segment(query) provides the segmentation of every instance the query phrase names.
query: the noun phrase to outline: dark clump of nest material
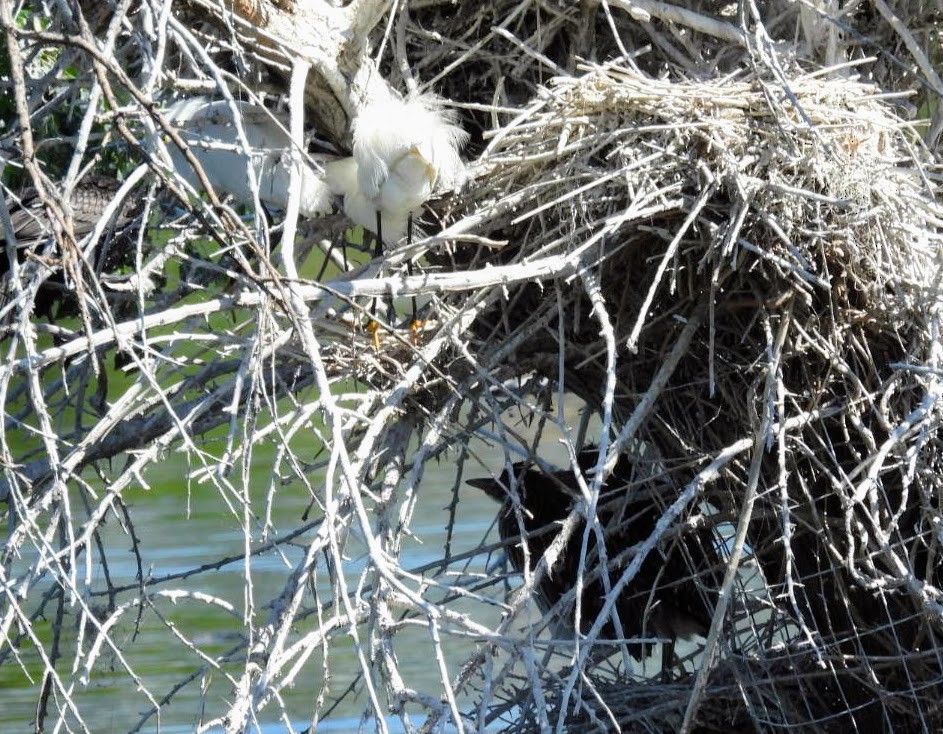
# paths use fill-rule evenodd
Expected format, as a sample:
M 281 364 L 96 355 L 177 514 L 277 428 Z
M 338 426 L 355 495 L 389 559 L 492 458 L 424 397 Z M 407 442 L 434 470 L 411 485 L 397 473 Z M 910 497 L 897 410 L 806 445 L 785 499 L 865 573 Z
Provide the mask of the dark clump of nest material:
M 674 640 L 707 633 L 714 611 L 713 591 L 719 587 L 723 567 L 712 526 L 704 522 L 696 533 L 682 523 L 675 535 L 639 561 L 631 589 L 624 589 L 618 596 L 615 616 L 603 612 L 612 578 L 605 579 L 602 573 L 584 574 L 580 606 L 581 634 L 591 634 L 598 624 L 597 637 L 607 640 L 642 638 L 650 636 Z M 564 635 L 572 636 L 575 628 L 574 604 L 568 603 L 581 568 L 598 568 L 605 557 L 607 569 L 632 564 L 639 548 L 648 540 L 667 508 L 662 495 L 673 501 L 676 489 L 648 475 L 646 462 L 622 454 L 600 494 L 596 512 L 605 541 L 605 554 L 601 553 L 595 536 L 590 533 L 584 558 L 582 544 L 572 539 L 584 537 L 585 525 L 580 524 L 550 572 L 543 574 L 534 589 L 541 610 L 555 616 Z M 537 571 L 541 560 L 546 558 L 580 493 L 577 476 L 572 470 L 550 474 L 517 464 L 512 474 L 506 471 L 500 480 L 474 480 L 470 482 L 503 504 L 497 525 L 512 564 L 519 573 L 529 563 L 531 573 Z M 599 450 L 593 447 L 581 451 L 576 459 L 582 475 L 587 477 L 599 459 Z M 665 645 L 661 673 L 666 681 L 673 673 L 673 645 Z M 628 653 L 639 661 L 651 653 L 651 643 L 628 644 Z M 527 555 L 518 537 L 527 534 Z
M 478 321 L 479 356 L 504 349 L 494 375 L 558 374 L 555 382 L 611 416 L 618 447 L 645 446 L 673 483 L 745 528 L 747 563 L 760 570 L 769 602 L 762 630 L 746 642 L 740 607 L 730 604 L 722 645 L 744 655 L 744 664 L 718 667 L 708 686 L 738 685 L 730 706 L 737 721 L 748 711 L 768 728 L 831 730 L 921 730 L 928 702 L 943 695 L 939 553 L 942 435 L 939 428 L 938 278 L 941 213 L 930 182 L 929 155 L 878 89 L 851 80 L 799 75 L 786 88 L 748 75 L 712 83 L 658 81 L 612 65 L 585 67 L 582 76 L 554 81 L 540 103 L 495 134 L 486 153 L 490 187 L 472 192 L 469 207 L 494 211 L 490 236 L 510 243 L 493 261 L 522 269 L 558 266 L 558 279 L 506 288 Z M 609 693 L 605 703 L 616 711 L 619 694 Z
M 73 316 L 80 312 L 79 297 L 85 292 L 86 280 L 129 267 L 134 258 L 143 201 L 127 198 L 118 207 L 114 201 L 121 183 L 113 177 L 92 174 L 87 176 L 76 185 L 70 199 L 72 218 L 71 236 L 78 242 L 101 224 L 102 231 L 98 241 L 87 256 L 57 247 L 45 200 L 30 186 L 7 201 L 14 236 L 17 242 L 16 256 L 19 266 L 25 269 L 26 298 L 31 300 L 31 306 L 27 310 L 50 320 Z M 7 276 L 12 270 L 9 256 L 4 252 L 0 257 L 0 286 L 9 303 L 0 308 L 0 321 L 11 320 L 5 315 L 13 304 L 14 289 Z M 116 211 L 109 220 L 104 219 L 111 206 Z M 118 314 L 126 315 L 127 309 L 119 309 Z M 67 274 L 73 283 L 67 285 Z

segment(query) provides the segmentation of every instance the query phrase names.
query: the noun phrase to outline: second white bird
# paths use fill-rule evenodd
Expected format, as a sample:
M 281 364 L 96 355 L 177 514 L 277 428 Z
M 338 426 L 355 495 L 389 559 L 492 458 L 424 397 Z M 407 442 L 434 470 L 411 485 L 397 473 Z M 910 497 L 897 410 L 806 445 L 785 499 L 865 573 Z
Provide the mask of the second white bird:
M 240 135 L 233 116 L 233 107 L 225 100 L 212 101 L 198 97 L 179 101 L 166 109 L 165 113 L 198 160 L 211 184 L 221 193 L 227 193 L 240 203 L 251 206 L 254 199 L 249 173 L 254 175 L 259 201 L 284 210 L 287 203 L 292 164 L 294 160 L 292 142 L 283 124 L 266 108 L 239 100 L 234 105 L 245 134 L 245 140 Z M 296 179 L 301 190 L 300 213 L 307 218 L 332 211 L 332 193 L 325 183 L 321 172 L 307 160 L 299 160 L 299 169 Z M 176 146 L 168 146 L 172 161 L 177 172 L 198 190 L 202 187 L 194 170 Z M 316 163 L 325 162 L 323 156 Z

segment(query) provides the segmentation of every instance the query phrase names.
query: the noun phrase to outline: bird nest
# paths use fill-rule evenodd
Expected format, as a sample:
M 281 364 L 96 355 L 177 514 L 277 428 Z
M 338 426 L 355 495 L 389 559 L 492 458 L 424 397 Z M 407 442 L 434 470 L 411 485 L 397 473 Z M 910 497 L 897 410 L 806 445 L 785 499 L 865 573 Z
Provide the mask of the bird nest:
M 385 2 L 144 2 L 114 9 L 56 4 L 47 18 L 24 7 L 21 23 L 6 22 L 15 112 L 3 113 L 3 149 L 21 147 L 24 183 L 44 184 L 0 213 L 11 232 L 23 216 L 47 224 L 36 242 L 6 262 L 0 311 L 3 521 L 0 672 L 29 679 L 37 731 L 55 723 L 99 731 L 87 689 L 103 679 L 143 713 L 125 728 L 136 731 L 183 709 L 202 731 L 356 716 L 384 731 L 391 713 L 410 731 L 442 728 L 601 731 L 940 730 L 941 501 L 940 202 L 938 76 L 910 30 L 939 25 L 938 10 L 897 22 L 910 2 L 853 3 L 836 18 L 795 2 L 739 3 L 584 2 L 402 3 L 387 27 Z M 376 256 L 342 211 L 300 222 L 258 191 L 241 207 L 233 187 L 212 193 L 155 154 L 176 135 L 163 114 L 173 102 L 202 94 L 230 110 L 292 112 L 328 158 L 351 152 L 350 117 L 385 80 L 400 91 L 419 78 L 452 103 L 470 136 L 466 187 L 428 202 L 415 237 Z M 583 609 L 653 608 L 691 588 L 713 614 L 706 634 L 662 660 L 632 657 L 652 644 L 559 624 L 589 588 L 599 597 Z M 187 500 L 173 496 L 181 537 L 189 532 L 189 501 L 211 496 L 214 533 L 243 541 L 205 558 L 165 552 L 143 528 L 153 494 L 128 495 L 155 475 L 169 448 L 184 453 Z M 527 540 L 543 557 L 529 560 L 517 532 L 537 514 L 517 475 L 538 466 L 570 491 L 550 539 Z M 122 178 L 90 212 L 62 181 L 86 167 Z M 488 526 L 461 548 L 462 518 L 486 475 Z M 145 676 L 141 641 L 179 653 L 172 679 Z M 619 526 L 618 496 L 650 502 L 643 528 Z M 693 536 L 714 540 L 705 557 L 657 564 Z M 916 76 L 927 82 L 915 105 L 935 119 L 928 129 L 904 119 Z M 136 564 L 108 564 L 128 551 L 105 526 L 116 515 L 131 538 Z M 540 588 L 563 589 L 549 612 L 532 603 Z M 231 587 L 216 587 L 217 572 L 236 567 Z M 125 249 L 108 258 L 96 244 L 110 239 Z M 884 54 L 863 59 L 861 33 Z M 18 132 L 30 119 L 37 142 Z M 408 552 L 424 541 L 422 563 Z
M 753 77 L 707 82 L 656 81 L 616 65 L 585 66 L 580 77 L 554 80 L 533 107 L 495 134 L 482 160 L 490 186 L 466 194 L 464 207 L 494 212 L 487 236 L 509 242 L 506 249 L 486 259 L 523 270 L 560 262 L 556 280 L 508 287 L 487 306 L 478 320 L 476 354 L 498 383 L 526 375 L 542 375 L 610 418 L 615 452 L 643 446 L 689 508 L 706 501 L 731 546 L 737 525 L 745 531 L 747 566 L 760 569 L 766 589 L 762 626 L 750 604 L 731 604 L 720 642 L 728 661 L 707 686 L 738 684 L 746 695 L 708 699 L 761 717 L 767 726 L 841 728 L 873 718 L 903 728 L 918 726 L 943 680 L 934 645 L 939 627 L 940 418 L 938 358 L 940 220 L 930 157 L 873 86 L 812 75 L 795 77 L 786 91 Z M 601 696 L 622 725 L 649 709 L 620 709 L 609 693 Z M 802 705 L 823 677 L 833 694 Z M 810 680 L 767 691 L 783 678 Z M 741 601 L 755 595 L 741 585 L 733 591 Z

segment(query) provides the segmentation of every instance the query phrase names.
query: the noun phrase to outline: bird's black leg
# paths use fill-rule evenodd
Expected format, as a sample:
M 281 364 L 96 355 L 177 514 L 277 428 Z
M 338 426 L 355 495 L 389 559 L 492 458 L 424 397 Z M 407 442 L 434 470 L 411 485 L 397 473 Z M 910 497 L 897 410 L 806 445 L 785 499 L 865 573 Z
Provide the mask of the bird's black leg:
M 380 347 L 379 340 L 379 325 L 376 320 L 377 300 L 375 296 L 372 301 L 370 311 L 371 319 L 367 328 L 371 335 L 374 348 L 378 352 Z M 374 255 L 377 258 L 381 258 L 383 253 L 382 236 L 382 219 L 381 212 L 378 208 L 376 211 L 376 237 Z
M 663 683 L 670 683 L 673 678 L 672 671 L 678 660 L 675 654 L 675 640 L 671 639 L 662 643 L 661 679 Z
M 327 251 L 324 255 L 321 267 L 315 279 L 318 282 L 322 281 L 325 274 L 331 258 L 331 254 L 335 246 L 335 242 L 331 242 Z M 344 256 L 345 265 L 346 267 L 346 236 L 342 251 Z
M 374 254 L 377 259 L 383 255 L 382 222 L 381 212 L 378 208 L 376 212 L 376 237 L 375 250 Z
M 416 329 L 418 322 L 418 314 L 417 301 L 415 296 L 411 296 L 412 310 L 411 328 Z M 411 211 L 408 216 L 407 225 L 407 244 L 412 245 L 413 217 Z M 407 259 L 406 268 L 407 266 L 407 276 L 413 276 L 413 269 L 411 259 Z
M 377 209 L 377 239 L 375 253 L 376 258 L 382 257 L 383 252 L 383 242 L 381 212 Z M 389 323 L 396 323 L 396 314 L 392 296 L 388 293 L 384 298 L 384 303 L 386 307 L 386 317 Z M 376 312 L 376 298 L 373 304 L 373 316 Z
M 411 337 L 413 345 L 418 345 L 419 341 L 419 334 L 423 324 L 418 318 L 418 309 L 416 296 L 411 296 L 412 308 L 412 316 L 410 324 Z M 413 219 L 411 211 L 408 216 L 407 225 L 407 243 L 412 245 Z M 407 259 L 407 276 L 413 276 L 413 269 L 411 259 Z

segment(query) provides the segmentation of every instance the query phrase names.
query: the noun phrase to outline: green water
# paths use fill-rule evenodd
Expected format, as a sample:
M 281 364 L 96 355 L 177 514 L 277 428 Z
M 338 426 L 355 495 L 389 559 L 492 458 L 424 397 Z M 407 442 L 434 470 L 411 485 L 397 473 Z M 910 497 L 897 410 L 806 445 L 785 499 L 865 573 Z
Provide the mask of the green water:
M 158 469 L 145 476 L 150 488 L 131 488 L 122 495 L 134 524 L 137 552 L 122 517 L 109 517 L 101 541 L 112 586 L 123 589 L 115 600 L 118 606 L 141 596 L 136 577 L 140 563 L 150 604 L 128 606 L 110 631 L 120 650 L 102 649 L 86 683 L 78 670 L 69 669 L 80 632 L 76 605 L 68 605 L 62 647 L 69 652 L 57 668 L 89 732 L 161 731 L 193 731 L 197 725 L 225 712 L 233 696 L 233 679 L 241 675 L 245 660 L 243 615 L 248 613 L 258 626 L 270 615 L 266 603 L 277 596 L 316 531 L 317 509 L 308 518 L 312 528 L 287 546 L 247 558 L 241 514 L 230 510 L 215 487 L 185 482 L 188 469 L 173 453 Z M 349 633 L 332 640 L 328 662 L 331 685 L 324 690 L 325 661 L 314 654 L 293 686 L 285 691 L 282 707 L 272 704 L 263 713 L 259 722 L 265 732 L 290 730 L 277 717 L 283 707 L 296 731 L 308 725 L 318 694 L 339 702 L 319 730 L 355 730 L 366 704 L 355 647 Z M 415 538 L 404 543 L 401 566 L 416 569 L 443 557 L 456 466 L 432 462 L 427 466 L 411 528 Z M 20 644 L 18 661 L 0 666 L 0 732 L 32 731 L 43 674 L 34 645 Z M 418 625 L 404 628 L 395 635 L 395 651 L 405 686 L 434 694 L 443 689 L 428 629 Z M 498 507 L 482 494 L 467 487 L 462 493 L 451 541 L 452 555 L 473 550 L 485 539 Z M 272 539 L 301 527 L 311 499 L 301 484 L 279 487 L 272 501 Z M 87 602 L 107 618 L 106 567 L 97 559 L 87 568 L 82 557 L 75 569 L 80 580 L 88 573 L 93 591 Z M 260 489 L 252 507 L 261 516 L 272 471 L 272 457 L 256 452 L 251 468 L 252 486 Z M 477 648 L 477 640 L 446 635 L 443 644 L 453 676 Z M 45 731 L 83 731 L 75 716 L 58 717 L 65 696 L 53 690 Z M 352 542 L 345 570 L 354 587 L 366 561 Z M 494 626 L 500 618 L 500 609 L 476 603 L 475 620 Z M 171 633 L 171 629 L 213 659 L 231 654 L 231 662 L 214 668 Z M 485 574 L 488 558 L 484 554 L 453 569 L 468 574 Z M 35 632 L 48 645 L 55 604 L 49 603 L 48 618 L 35 623 Z M 318 594 L 328 600 L 332 596 L 322 558 L 317 577 Z M 33 588 L 23 607 L 33 609 L 49 584 Z M 292 632 L 300 635 L 317 627 L 316 617 L 305 618 Z M 264 545 L 261 523 L 252 522 L 255 551 Z M 27 554 L 14 565 L 13 574 L 22 572 L 33 559 Z M 81 648 L 88 653 L 95 630 L 88 626 Z M 218 565 L 217 569 L 183 577 L 206 563 Z M 193 680 L 175 692 L 175 686 L 190 676 Z M 246 575 L 252 575 L 251 593 L 247 592 Z M 371 720 L 363 728 L 375 730 Z M 353 682 L 355 691 L 344 693 Z

